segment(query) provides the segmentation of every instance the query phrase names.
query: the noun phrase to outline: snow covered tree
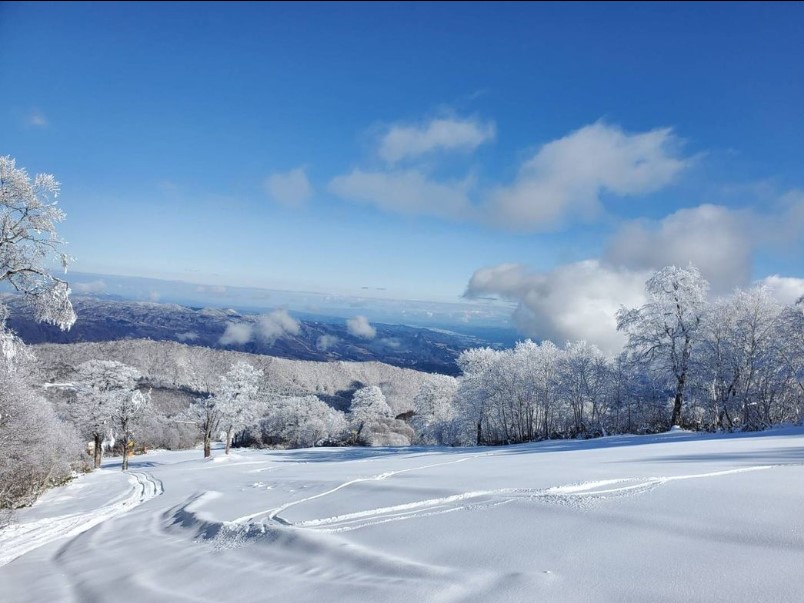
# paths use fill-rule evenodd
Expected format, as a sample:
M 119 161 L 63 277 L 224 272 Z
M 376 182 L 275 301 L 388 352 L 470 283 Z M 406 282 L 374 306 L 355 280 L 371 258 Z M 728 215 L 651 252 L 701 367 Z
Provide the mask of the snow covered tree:
M 56 259 L 65 271 L 70 258 L 61 251 L 63 243 L 56 231 L 56 225 L 66 217 L 55 205 L 59 187 L 52 175 L 38 174 L 32 182 L 25 169 L 17 168 L 14 159 L 4 155 L 0 160 L 0 281 L 24 296 L 32 308 L 37 321 L 56 325 L 63 330 L 70 329 L 76 318 L 69 297 L 68 283 L 51 275 L 51 263 Z M 34 394 L 25 378 L 33 370 L 28 361 L 31 357 L 20 340 L 6 328 L 7 309 L 0 303 L 0 369 L 2 373 L 0 389 L 0 508 L 30 502 L 64 470 L 65 448 L 61 444 L 72 439 L 71 430 L 59 420 L 49 402 Z
M 50 401 L 38 395 L 32 382 L 36 375 L 35 359 L 22 342 L 9 331 L 0 332 L 0 403 L 0 527 L 9 519 L 9 510 L 32 503 L 45 488 L 60 483 L 70 476 L 72 462 L 78 465 L 83 454 L 80 441 L 71 424 L 60 421 Z
M 294 448 L 303 447 L 319 446 L 329 441 L 340 440 L 347 428 L 347 423 L 343 413 L 330 407 L 316 396 L 291 396 L 277 399 L 269 406 L 265 416 L 260 423 L 263 442 L 274 444 L 284 444 Z
M 468 444 L 470 430 L 474 431 L 472 439 L 476 445 L 481 445 L 484 441 L 484 428 L 488 421 L 491 400 L 494 394 L 490 377 L 491 373 L 500 353 L 492 348 L 475 348 L 466 350 L 459 355 L 457 362 L 463 373 L 459 387 L 456 405 L 460 417 L 464 423 L 464 439 Z
M 638 357 L 664 367 L 675 380 L 671 426 L 681 425 L 683 404 L 694 346 L 699 342 L 702 318 L 706 307 L 706 298 L 709 285 L 694 266 L 690 265 L 687 269 L 670 266 L 663 268 L 646 282 L 647 304 L 637 309 L 620 309 L 617 314 L 617 327 L 626 333 L 628 338 L 627 349 Z
M 783 308 L 772 297 L 766 287 L 756 287 L 746 291 L 738 290 L 730 297 L 716 301 L 706 315 L 704 322 L 702 353 L 699 362 L 699 380 L 706 381 L 698 386 L 708 394 L 714 426 L 732 428 L 736 422 L 744 428 L 756 428 L 773 422 L 769 388 L 774 381 L 779 370 L 784 370 L 784 362 L 776 345 Z M 781 339 L 788 339 L 791 335 L 784 335 Z M 773 385 L 774 394 L 779 394 Z
M 100 467 L 102 455 L 102 444 L 106 436 L 111 433 L 115 423 L 114 418 L 120 416 L 125 398 L 132 396 L 141 373 L 135 368 L 116 361 L 100 360 L 90 360 L 78 366 L 76 378 L 77 401 L 70 407 L 70 413 L 74 421 L 86 436 L 90 437 L 94 443 L 94 467 Z
M 572 435 L 586 434 L 589 428 L 587 416 L 599 431 L 603 432 L 601 417 L 606 380 L 608 376 L 606 363 L 602 353 L 597 347 L 584 341 L 567 344 L 559 364 L 561 391 L 562 396 L 570 408 L 572 417 Z
M 412 419 L 411 423 L 416 433 L 417 440 L 421 443 L 429 445 L 449 445 L 455 443 L 455 432 L 454 421 L 456 413 L 454 403 L 458 388 L 458 382 L 453 376 L 435 375 L 433 380 L 425 382 L 414 399 L 415 414 Z
M 704 317 L 702 333 L 703 337 L 698 375 L 699 385 L 703 398 L 708 400 L 709 421 L 716 429 L 732 427 L 740 378 L 740 355 L 736 345 L 736 335 L 737 327 L 732 298 L 714 300 Z
M 64 220 L 65 214 L 55 205 L 59 190 L 59 183 L 50 174 L 37 174 L 32 182 L 25 169 L 16 167 L 15 160 L 8 156 L 2 156 L 0 160 L 0 282 L 5 282 L 28 299 L 33 308 L 36 320 L 55 325 L 66 331 L 74 324 L 76 317 L 69 298 L 70 290 L 66 281 L 52 276 L 49 263 L 56 259 L 65 271 L 70 259 L 61 249 L 64 243 L 56 232 L 56 224 Z
M 182 416 L 187 420 L 196 424 L 203 437 L 204 458 L 211 457 L 211 440 L 220 427 L 226 431 L 226 454 L 229 453 L 234 433 L 256 423 L 263 412 L 262 397 L 260 393 L 260 387 L 263 376 L 262 370 L 256 369 L 245 362 L 236 362 L 212 387 L 212 392 L 208 395 L 196 397 L 191 405 Z
M 0 370 L 0 528 L 6 513 L 1 511 L 31 504 L 48 487 L 61 483 L 69 478 L 73 465 L 79 468 L 84 453 L 80 440 L 72 425 L 60 420 L 49 401 L 39 396 L 20 370 L 9 371 L 3 366 Z
M 559 416 L 559 371 L 561 360 L 566 356 L 566 352 L 557 348 L 550 340 L 538 344 L 528 339 L 517 343 L 513 350 L 500 354 L 498 366 L 492 371 L 498 388 L 502 385 L 503 389 L 496 398 L 495 405 L 508 404 L 502 413 L 497 413 L 500 418 L 510 425 L 502 431 L 506 440 L 519 442 L 530 441 L 540 436 L 545 437 L 554 428 L 553 424 Z
M 132 442 L 132 432 L 143 420 L 150 409 L 151 399 L 150 392 L 144 393 L 138 389 L 125 392 L 121 392 L 113 409 L 112 424 L 123 437 L 123 455 L 122 470 L 126 471 L 128 467 L 130 449 Z
M 243 361 L 235 363 L 230 370 L 222 376 L 214 392 L 221 418 L 221 424 L 226 432 L 225 454 L 229 454 L 234 433 L 256 423 L 263 410 L 259 394 L 260 385 L 264 375 L 262 370 L 257 369 Z
M 777 323 L 778 329 L 777 342 L 776 346 L 780 357 L 790 373 L 793 386 L 798 392 L 798 397 L 801 402 L 799 408 L 804 404 L 804 295 L 795 304 L 784 309 Z M 799 422 L 804 416 L 801 409 L 798 418 Z
M 768 408 L 762 409 L 767 398 L 768 389 L 777 390 L 776 385 L 772 385 L 776 374 L 783 365 L 775 353 L 776 324 L 782 312 L 782 307 L 772 296 L 767 288 L 759 286 L 746 291 L 738 291 L 732 296 L 736 321 L 737 347 L 740 351 L 742 381 L 739 396 L 742 428 L 755 429 L 768 426 L 772 421 Z
M 198 428 L 202 435 L 203 441 L 203 453 L 205 459 L 211 456 L 211 443 L 213 435 L 217 432 L 221 421 L 221 412 L 219 407 L 218 400 L 214 395 L 196 397 L 191 405 L 182 416 L 188 421 L 195 424 Z
M 368 441 L 371 436 L 365 432 L 370 432 L 371 424 L 383 418 L 391 418 L 393 414 L 381 389 L 376 386 L 369 386 L 357 390 L 353 396 L 350 407 L 349 420 L 353 433 L 353 440 L 358 441 Z

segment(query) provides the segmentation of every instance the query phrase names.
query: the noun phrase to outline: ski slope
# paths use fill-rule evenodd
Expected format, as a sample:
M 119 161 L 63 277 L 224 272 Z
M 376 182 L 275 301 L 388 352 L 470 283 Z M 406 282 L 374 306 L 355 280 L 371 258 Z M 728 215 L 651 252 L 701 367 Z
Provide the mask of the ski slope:
M 203 601 L 231 599 L 261 601 L 703 601 L 799 601 L 804 588 L 804 429 L 791 428 L 757 434 L 705 435 L 677 432 L 653 436 L 619 436 L 587 441 L 555 441 L 499 448 L 311 449 L 288 451 L 235 450 L 228 458 L 219 449 L 212 460 L 202 460 L 200 451 L 158 452 L 133 458 L 129 475 L 119 471 L 119 459 L 108 459 L 103 469 L 46 494 L 33 508 L 19 512 L 17 523 L 0 532 L 0 591 L 3 601 L 114 601 L 122 594 L 134 601 Z

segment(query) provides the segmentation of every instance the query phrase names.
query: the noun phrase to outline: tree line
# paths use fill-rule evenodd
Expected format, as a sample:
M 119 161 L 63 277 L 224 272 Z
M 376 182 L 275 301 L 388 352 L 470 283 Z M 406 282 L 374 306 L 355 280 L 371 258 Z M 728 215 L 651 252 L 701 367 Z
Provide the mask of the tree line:
M 425 385 L 415 399 L 416 415 L 414 421 L 419 441 L 434 444 L 496 444 L 524 442 L 549 438 L 591 437 L 609 434 L 660 432 L 674 426 L 697 430 L 758 430 L 777 425 L 801 423 L 804 418 L 804 298 L 789 307 L 778 303 L 764 286 L 735 291 L 732 295 L 709 301 L 707 283 L 696 269 L 670 266 L 659 271 L 646 282 L 647 303 L 640 308 L 622 309 L 617 314 L 618 329 L 627 336 L 624 351 L 614 358 L 607 358 L 598 348 L 584 341 L 568 342 L 561 348 L 549 341 L 537 343 L 527 339 L 508 350 L 478 348 L 465 351 L 458 359 L 463 376 Z

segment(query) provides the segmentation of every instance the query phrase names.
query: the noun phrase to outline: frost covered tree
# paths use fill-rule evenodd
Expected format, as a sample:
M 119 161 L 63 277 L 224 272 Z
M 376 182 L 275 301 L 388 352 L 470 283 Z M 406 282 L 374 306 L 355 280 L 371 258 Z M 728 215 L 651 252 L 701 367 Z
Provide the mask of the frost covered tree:
M 58 208 L 55 200 L 59 192 L 59 183 L 50 174 L 39 174 L 32 180 L 24 169 L 16 167 L 15 160 L 8 156 L 0 157 L 0 282 L 4 282 L 26 297 L 32 307 L 37 321 L 56 325 L 63 330 L 67 330 L 74 324 L 76 317 L 69 298 L 70 290 L 66 281 L 52 276 L 50 264 L 56 260 L 65 271 L 70 259 L 62 250 L 64 243 L 56 231 L 56 225 L 65 219 L 65 214 Z
M 417 440 L 422 444 L 435 445 L 453 444 L 456 440 L 455 418 L 456 414 L 454 404 L 458 389 L 458 381 L 453 377 L 435 374 L 433 380 L 424 383 L 414 399 L 415 414 L 412 419 L 411 423 L 416 433 Z
M 132 443 L 132 436 L 134 429 L 138 427 L 151 409 L 151 398 L 150 391 L 145 393 L 137 389 L 121 392 L 116 403 L 113 408 L 112 424 L 119 432 L 123 439 L 123 453 L 122 470 L 126 471 L 128 467 L 130 450 Z
M 263 410 L 259 394 L 260 386 L 263 376 L 263 371 L 255 368 L 249 364 L 241 361 L 233 365 L 229 371 L 222 376 L 213 394 L 217 401 L 217 406 L 221 419 L 221 425 L 226 431 L 225 453 L 229 454 L 234 433 L 256 423 Z
M 271 444 L 283 444 L 293 448 L 319 446 L 328 442 L 340 440 L 347 428 L 347 422 L 344 413 L 332 408 L 315 396 L 290 396 L 277 399 L 269 406 L 265 415 L 260 423 L 263 442 Z
M 681 424 L 684 398 L 686 392 L 693 351 L 701 336 L 701 323 L 706 307 L 706 298 L 709 285 L 694 266 L 690 265 L 687 269 L 670 266 L 663 268 L 646 282 L 647 304 L 637 309 L 620 309 L 617 314 L 617 329 L 625 332 L 628 338 L 627 349 L 639 358 L 664 367 L 674 378 L 674 392 L 671 425 L 676 426 Z
M 62 252 L 63 243 L 56 231 L 56 224 L 62 221 L 66 215 L 55 205 L 60 187 L 52 175 L 38 174 L 32 181 L 24 169 L 16 167 L 15 159 L 4 155 L 0 159 L 0 281 L 24 296 L 32 308 L 37 321 L 56 325 L 63 330 L 70 329 L 76 318 L 69 297 L 68 283 L 51 275 L 51 263 L 58 262 L 65 271 L 70 258 Z M 31 374 L 30 357 L 19 339 L 6 329 L 7 309 L 0 303 L 0 361 L 3 381 L 0 388 L 0 507 L 12 506 L 20 502 L 31 502 L 43 488 L 53 483 L 58 463 L 67 457 L 61 444 L 71 438 L 71 430 L 58 419 L 49 402 L 34 394 L 24 377 Z
M 776 353 L 777 322 L 782 312 L 782 307 L 772 296 L 768 288 L 760 286 L 746 291 L 736 291 L 732 297 L 735 312 L 737 339 L 736 346 L 740 351 L 740 357 L 742 381 L 739 394 L 742 427 L 754 429 L 768 426 L 774 421 L 767 406 L 769 390 L 782 389 L 773 384 L 779 371 L 783 369 L 783 364 Z
M 203 441 L 203 453 L 205 459 L 211 456 L 211 442 L 214 435 L 218 430 L 221 420 L 221 413 L 217 398 L 212 395 L 195 397 L 193 402 L 182 416 L 187 421 L 196 425 L 201 433 Z
M 766 287 L 756 287 L 747 291 L 739 290 L 729 297 L 714 302 L 704 318 L 704 334 L 698 371 L 699 388 L 706 393 L 710 403 L 709 411 L 716 426 L 731 429 L 736 423 L 745 428 L 755 428 L 772 423 L 774 419 L 770 406 L 771 386 L 785 365 L 778 348 L 780 320 L 783 316 L 783 308 L 772 297 Z M 782 340 L 790 338 L 783 335 Z
M 463 373 L 463 377 L 460 382 L 456 404 L 459 415 L 466 425 L 465 431 L 474 430 L 473 442 L 477 445 L 481 445 L 484 441 L 484 426 L 488 423 L 489 411 L 494 394 L 491 376 L 499 354 L 497 350 L 487 347 L 466 350 L 459 355 L 457 362 Z
M 76 375 L 75 384 L 77 394 L 75 403 L 71 405 L 70 413 L 73 420 L 87 437 L 91 438 L 94 443 L 94 467 L 100 467 L 102 455 L 102 444 L 107 435 L 110 434 L 116 422 L 120 425 L 121 407 L 125 405 L 125 399 L 132 397 L 140 374 L 137 369 L 116 361 L 100 360 L 90 360 L 79 365 Z
M 381 389 L 376 386 L 369 386 L 357 390 L 354 394 L 350 406 L 349 421 L 354 441 L 367 441 L 367 432 L 370 432 L 371 425 L 384 418 L 391 418 L 393 414 Z
M 489 348 L 468 349 L 459 356 L 458 363 L 464 374 L 460 381 L 456 402 L 458 414 L 464 424 L 463 440 L 467 443 L 509 443 L 530 441 L 539 437 L 546 437 L 561 422 L 559 380 L 560 361 L 566 353 L 548 341 L 540 344 L 528 340 L 517 343 L 511 350 L 496 350 Z M 470 422 L 475 437 L 469 439 Z
M 71 424 L 63 422 L 57 415 L 50 401 L 38 395 L 33 384 L 36 373 L 33 356 L 22 342 L 9 331 L 0 333 L 0 403 L 0 528 L 9 519 L 9 510 L 32 503 L 45 488 L 60 483 L 69 478 L 74 463 L 78 467 L 83 454 L 78 436 Z
M 732 297 L 714 301 L 704 316 L 703 325 L 703 339 L 701 347 L 700 368 L 698 373 L 699 389 L 708 402 L 709 419 L 717 429 L 733 426 L 740 378 L 740 355 L 737 345 L 737 324 Z
M 779 333 L 777 339 L 777 349 L 781 359 L 790 373 L 793 386 L 798 392 L 799 399 L 804 403 L 804 295 L 795 304 L 784 309 L 778 320 Z M 803 415 L 799 411 L 799 421 Z
M 501 373 L 496 377 L 497 387 L 503 386 L 497 398 L 497 404 L 508 404 L 503 413 L 498 412 L 499 419 L 511 425 L 502 431 L 507 441 L 530 441 L 540 436 L 545 437 L 554 427 L 556 420 L 560 418 L 558 404 L 560 398 L 559 385 L 559 372 L 561 361 L 567 353 L 548 341 L 538 344 L 530 340 L 516 343 L 513 350 L 502 353 L 494 373 Z

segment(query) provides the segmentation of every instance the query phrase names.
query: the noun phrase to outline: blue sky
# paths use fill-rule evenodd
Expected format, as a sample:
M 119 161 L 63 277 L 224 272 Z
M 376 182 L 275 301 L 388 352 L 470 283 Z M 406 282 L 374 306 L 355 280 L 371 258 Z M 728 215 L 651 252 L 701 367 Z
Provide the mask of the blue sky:
M 767 281 L 784 297 L 804 290 L 804 175 L 804 5 L 798 3 L 672 4 L 469 4 L 5 3 L 0 6 L 0 149 L 30 171 L 54 173 L 62 184 L 61 206 L 69 216 L 61 229 L 81 272 L 164 278 L 216 285 L 292 289 L 455 302 L 467 291 L 477 296 L 500 296 L 520 305 L 521 328 L 572 336 L 555 312 L 577 296 L 605 310 L 636 301 L 646 272 L 665 264 L 695 262 L 719 293 L 776 275 L 786 280 Z

